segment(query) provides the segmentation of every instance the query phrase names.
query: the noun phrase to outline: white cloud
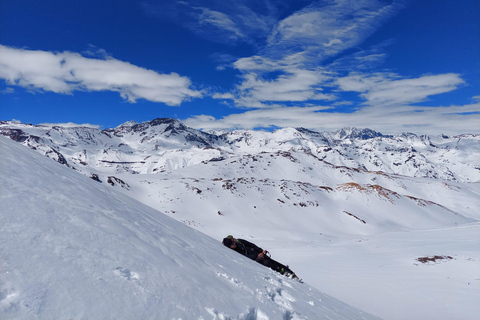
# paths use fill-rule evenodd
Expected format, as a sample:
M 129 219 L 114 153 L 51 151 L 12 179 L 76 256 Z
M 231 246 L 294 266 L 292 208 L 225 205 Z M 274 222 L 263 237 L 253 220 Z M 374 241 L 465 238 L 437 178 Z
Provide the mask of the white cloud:
M 313 100 L 336 100 L 336 96 L 322 92 L 321 84 L 331 81 L 331 76 L 321 68 L 309 69 L 303 67 L 304 58 L 302 52 L 285 57 L 280 60 L 274 60 L 259 56 L 238 59 L 233 65 L 238 71 L 242 72 L 242 82 L 238 84 L 232 94 L 232 99 L 235 103 L 237 107 L 254 108 L 272 108 L 271 103 L 288 102 L 295 102 Z
M 417 133 L 438 134 L 480 133 L 480 103 L 462 106 L 452 106 L 430 107 L 413 106 L 414 103 L 427 100 L 430 96 L 448 92 L 456 89 L 465 83 L 458 74 L 427 75 L 414 78 L 403 78 L 398 75 L 390 73 L 363 74 L 355 73 L 336 79 L 324 70 L 314 71 L 302 69 L 295 65 L 280 61 L 276 62 L 262 57 L 253 57 L 238 60 L 235 65 L 245 71 L 242 83 L 238 85 L 238 94 L 231 98 L 239 105 L 250 106 L 257 109 L 216 119 L 210 116 L 204 115 L 185 120 L 189 126 L 206 129 L 252 129 L 262 127 L 303 127 L 318 131 L 339 129 L 346 126 L 353 127 L 368 127 L 386 134 L 392 134 L 410 131 Z M 277 104 L 273 105 L 262 102 L 302 101 L 317 99 L 334 100 L 338 98 L 320 92 L 319 85 L 336 86 L 342 91 L 350 91 L 359 92 L 366 101 L 364 106 L 349 113 L 335 112 L 334 107 L 314 106 L 306 103 L 297 107 L 288 107 Z M 271 80 L 263 80 L 259 75 L 271 72 L 280 72 L 284 73 Z M 334 106 L 351 105 L 352 101 L 340 101 L 333 104 Z
M 238 114 L 233 114 L 219 119 L 206 115 L 202 115 L 183 120 L 187 125 L 195 128 L 207 130 L 234 129 L 252 129 L 260 127 L 302 127 L 319 131 L 334 131 L 344 127 L 370 128 L 386 134 L 399 134 L 403 132 L 413 132 L 419 134 L 449 134 L 473 133 L 480 134 L 480 103 L 470 104 L 472 105 L 433 107 L 403 106 L 394 108 L 376 107 L 366 107 L 352 113 L 344 113 L 332 112 L 332 108 L 319 106 L 305 107 L 281 107 L 277 108 L 253 110 Z
M 398 1 L 386 2 L 382 0 L 337 0 L 335 1 L 316 1 L 272 25 L 266 44 L 260 43 L 260 49 L 261 55 L 241 58 L 232 64 L 234 68 L 242 73 L 241 81 L 231 92 L 234 97 L 233 101 L 237 107 L 248 108 L 267 108 L 272 107 L 271 103 L 287 103 L 314 100 L 323 100 L 332 101 L 338 98 L 333 94 L 329 94 L 322 91 L 327 87 L 331 87 L 331 76 L 327 76 L 326 67 L 320 68 L 322 60 L 339 53 L 358 44 L 378 28 L 380 24 L 401 9 Z M 381 53 L 364 57 L 357 64 L 371 64 L 385 58 Z M 227 10 L 229 18 L 242 16 L 246 11 L 238 11 L 234 14 Z M 230 23 L 225 23 L 224 30 L 229 30 Z M 226 17 L 222 16 L 218 21 L 224 21 Z
M 229 100 L 234 99 L 234 96 L 230 93 L 214 93 L 212 96 L 213 99 L 218 99 Z
M 238 87 L 242 94 L 258 101 L 305 101 L 313 98 L 316 94 L 315 86 L 320 82 L 321 76 L 319 72 L 301 69 L 289 69 L 287 73 L 283 74 L 272 80 L 267 80 L 261 79 L 256 73 L 249 73 L 244 76 L 244 80 Z
M 335 1 L 317 1 L 280 21 L 268 39 L 270 52 L 283 51 L 287 50 L 296 52 L 305 51 L 314 59 L 318 61 L 339 53 L 346 49 L 357 45 L 376 30 L 380 24 L 400 10 L 402 6 L 399 1 L 387 2 L 379 0 L 337 0 Z
M 249 111 L 239 114 L 232 114 L 223 118 L 218 120 L 213 117 L 206 115 L 200 115 L 182 121 L 187 125 L 196 128 L 200 128 L 205 130 L 222 129 L 252 129 L 260 127 L 265 127 L 274 126 L 285 127 L 292 126 L 292 124 L 302 122 L 310 115 L 316 111 L 329 109 L 326 107 L 312 107 L 308 108 L 304 107 L 291 107 L 289 108 L 283 107 L 278 108 L 262 109 Z
M 0 93 L 3 94 L 10 94 L 15 92 L 15 90 L 13 88 L 9 87 L 5 88 L 7 89 L 0 90 Z
M 210 25 L 217 28 L 222 29 L 228 32 L 233 39 L 240 38 L 244 38 L 246 37 L 240 30 L 232 20 L 225 14 L 221 12 L 215 11 L 205 8 L 198 8 L 202 12 L 199 17 L 199 22 L 202 27 L 205 25 Z
M 340 45 L 342 44 L 342 40 L 338 39 L 334 39 L 330 40 L 330 42 L 326 44 L 322 44 L 326 47 L 330 47 L 334 45 Z
M 394 74 L 377 73 L 372 75 L 358 74 L 352 74 L 337 80 L 339 87 L 344 91 L 350 91 L 361 92 L 361 96 L 366 99 L 366 104 L 370 105 L 381 106 L 397 105 L 408 104 L 423 101 L 430 96 L 448 92 L 456 89 L 465 82 L 458 75 L 453 73 L 436 75 L 428 75 L 417 78 L 403 79 Z
M 72 122 L 68 122 L 66 123 L 42 123 L 38 124 L 41 126 L 52 127 L 58 126 L 63 127 L 73 128 L 78 127 L 87 127 L 96 129 L 100 129 L 100 126 L 98 125 L 90 124 L 86 123 L 82 124 L 77 124 Z
M 401 9 L 401 0 L 388 1 L 382 0 L 349 0 L 315 1 L 304 2 L 304 7 L 282 19 L 278 18 L 300 4 L 293 5 L 286 1 L 277 1 L 261 0 L 253 2 L 241 0 L 230 2 L 215 0 L 186 0 L 173 2 L 167 1 L 154 2 L 147 0 L 143 3 L 144 8 L 158 16 L 170 19 L 188 28 L 193 32 L 214 41 L 232 43 L 243 41 L 255 45 L 260 54 L 238 59 L 231 66 L 241 73 L 241 82 L 234 87 L 230 93 L 235 106 L 242 108 L 271 108 L 273 103 L 287 103 L 314 100 L 335 100 L 337 96 L 323 92 L 326 86 L 331 86 L 331 81 L 319 67 L 322 61 L 358 44 L 375 31 L 379 25 Z M 363 58 L 363 64 L 371 64 L 385 57 L 381 54 Z M 225 70 L 225 62 L 217 69 Z M 223 96 L 215 93 L 215 99 Z
M 101 48 L 96 47 L 95 45 L 89 44 L 87 50 L 82 51 L 82 53 L 84 56 L 88 56 L 94 58 L 108 59 L 112 58 L 112 55 L 110 54 L 105 50 Z
M 175 73 L 165 74 L 160 74 L 154 71 L 139 67 L 129 63 L 111 58 L 103 59 L 96 59 L 86 58 L 77 53 L 67 52 L 56 53 L 44 51 L 36 51 L 12 48 L 0 45 L 0 79 L 4 79 L 9 85 L 15 85 L 34 90 L 52 91 L 56 93 L 69 94 L 76 90 L 87 91 L 111 91 L 118 92 L 125 99 L 130 102 L 134 102 L 138 99 L 144 99 L 155 102 L 162 102 L 168 105 L 179 105 L 182 101 L 202 96 L 201 92 L 190 89 L 191 84 L 190 80 Z
M 233 63 L 233 67 L 241 71 L 273 71 L 279 68 L 280 63 L 264 57 L 260 56 L 252 56 L 250 57 L 240 58 Z
M 144 0 L 142 5 L 146 13 L 157 17 L 167 19 L 181 25 L 196 34 L 215 42 L 232 43 L 236 43 L 242 41 L 249 43 L 255 43 L 256 39 L 260 39 L 265 38 L 272 29 L 276 21 L 275 17 L 276 9 L 270 0 L 257 0 L 253 6 L 247 1 L 238 0 L 234 1 L 198 0 L 172 1 L 160 1 Z

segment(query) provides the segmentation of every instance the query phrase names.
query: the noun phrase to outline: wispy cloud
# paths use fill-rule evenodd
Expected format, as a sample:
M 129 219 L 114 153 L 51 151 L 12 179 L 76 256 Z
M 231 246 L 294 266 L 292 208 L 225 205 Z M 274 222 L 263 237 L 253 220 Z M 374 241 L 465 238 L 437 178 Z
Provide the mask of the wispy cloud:
M 261 35 L 265 36 L 265 42 L 256 42 L 260 52 L 255 56 L 240 58 L 231 66 L 241 73 L 241 81 L 231 91 L 235 107 L 252 108 L 278 107 L 278 104 L 305 101 L 325 100 L 332 101 L 337 99 L 336 94 L 325 92 L 323 88 L 332 88 L 332 77 L 327 75 L 336 72 L 335 65 L 326 66 L 321 64 L 324 60 L 358 44 L 376 30 L 380 24 L 400 10 L 402 6 L 400 1 L 360 0 L 338 0 L 334 1 L 316 1 L 283 19 L 270 23 L 277 16 L 272 14 L 276 10 L 270 10 L 270 22 Z M 355 62 L 359 65 L 372 64 L 385 58 L 384 54 L 373 51 L 355 56 Z M 235 15 L 237 19 L 247 11 L 237 11 Z M 224 30 L 229 33 L 229 24 L 225 24 Z
M 6 88 L 2 90 L 0 90 L 0 94 L 10 94 L 15 92 L 15 90 L 13 88 L 9 87 Z
M 275 22 L 269 33 L 264 33 L 266 42 L 257 42 L 258 55 L 238 59 L 230 65 L 241 73 L 240 82 L 229 92 L 215 94 L 214 98 L 232 100 L 235 106 L 252 110 L 218 119 L 205 115 L 186 119 L 188 124 L 198 128 L 212 129 L 217 128 L 227 129 L 267 127 L 302 126 L 317 130 L 328 130 L 346 126 L 369 127 L 387 133 L 397 133 L 408 131 L 431 133 L 464 133 L 467 127 L 470 132 L 478 132 L 479 104 L 462 106 L 426 107 L 413 106 L 413 104 L 426 101 L 432 96 L 453 91 L 465 84 L 460 75 L 454 73 L 425 75 L 414 77 L 406 77 L 387 72 L 365 73 L 373 67 L 378 67 L 387 57 L 385 50 L 391 40 L 376 45 L 367 50 L 357 50 L 347 55 L 340 55 L 345 51 L 359 45 L 388 19 L 400 11 L 404 5 L 404 1 L 362 0 L 336 0 L 332 1 L 316 1 L 286 17 Z M 364 101 L 349 113 L 335 112 L 337 107 L 352 104 L 352 101 L 341 101 L 344 92 L 357 92 Z M 315 106 L 323 101 L 329 102 L 331 106 Z M 228 24 L 224 29 L 228 31 Z
M 232 98 L 235 102 L 237 106 L 251 108 L 271 107 L 272 106 L 264 103 L 271 103 L 314 100 L 336 100 L 335 96 L 323 93 L 318 84 L 323 83 L 331 79 L 323 69 L 319 68 L 310 70 L 301 67 L 303 58 L 300 56 L 287 56 L 282 60 L 275 61 L 270 59 L 259 56 L 239 59 L 233 64 L 235 68 L 243 73 L 242 78 L 242 82 L 237 86 Z
M 339 90 L 359 92 L 365 100 L 364 106 L 349 113 L 335 112 L 334 105 L 352 104 L 348 101 L 338 101 L 331 107 L 306 105 L 294 107 L 288 107 L 277 105 L 232 115 L 219 119 L 203 115 L 184 120 L 187 124 L 195 128 L 212 129 L 235 129 L 242 128 L 249 129 L 271 127 L 304 127 L 314 130 L 335 130 L 344 126 L 357 127 L 368 127 L 387 134 L 396 134 L 410 131 L 418 133 L 439 134 L 480 133 L 480 102 L 462 106 L 442 106 L 438 107 L 416 106 L 412 104 L 427 100 L 430 96 L 448 92 L 456 89 L 465 83 L 458 74 L 427 75 L 415 78 L 403 78 L 396 74 L 388 73 L 365 74 L 353 73 L 347 76 L 336 79 L 333 83 L 338 86 Z M 250 61 L 247 65 L 251 68 L 255 65 Z M 325 77 L 323 83 L 334 77 Z M 478 100 L 478 95 L 471 100 Z
M 239 39 L 246 38 L 246 36 L 240 29 L 232 19 L 231 19 L 225 14 L 221 12 L 199 7 L 200 8 L 194 8 L 201 12 L 198 16 L 198 22 L 200 27 L 204 30 L 209 28 L 217 28 L 229 34 L 232 39 Z
M 418 130 L 425 132 L 441 132 L 452 119 L 465 121 L 472 124 L 478 110 L 478 104 L 459 107 L 416 107 L 411 104 L 428 100 L 432 96 L 452 91 L 465 84 L 460 75 L 454 73 L 408 77 L 386 72 L 366 73 L 374 67 L 378 67 L 387 57 L 385 49 L 392 40 L 377 44 L 369 48 L 342 55 L 345 51 L 359 45 L 385 22 L 404 7 L 404 0 L 338 0 L 305 2 L 306 6 L 279 20 L 281 7 L 271 5 L 261 13 L 253 10 L 248 1 L 238 1 L 229 6 L 217 1 L 187 0 L 178 3 L 191 9 L 190 27 L 203 25 L 211 27 L 196 31 L 207 37 L 223 33 L 225 41 L 243 41 L 254 44 L 258 53 L 254 56 L 239 58 L 228 62 L 232 68 L 240 73 L 240 81 L 230 90 L 212 93 L 212 98 L 232 101 L 234 106 L 252 110 L 218 119 L 205 115 L 186 119 L 187 123 L 195 127 L 208 129 L 219 128 L 226 129 L 277 126 L 305 126 L 312 129 L 333 129 L 344 126 L 370 126 L 375 123 L 375 128 L 384 132 Z M 340 100 L 344 92 L 357 92 L 365 102 L 349 113 L 334 112 L 336 107 L 352 105 L 351 101 Z M 224 60 L 218 70 L 224 70 L 228 64 Z M 465 129 L 449 125 L 449 130 L 453 131 Z M 327 101 L 331 106 L 314 106 Z M 474 116 L 468 117 L 464 114 L 473 112 Z
M 333 1 L 317 1 L 280 21 L 269 37 L 267 50 L 273 55 L 287 51 L 303 52 L 316 62 L 337 54 L 360 43 L 371 34 L 386 20 L 399 11 L 402 7 L 402 3 L 398 1 L 364 0 L 337 0 Z
M 252 44 L 259 52 L 255 56 L 239 58 L 230 66 L 241 73 L 241 81 L 230 90 L 229 95 L 225 92 L 213 93 L 214 97 L 230 97 L 235 107 L 244 108 L 266 108 L 292 102 L 323 100 L 333 101 L 337 97 L 332 93 L 325 92 L 324 87 L 331 87 L 331 79 L 325 75 L 334 72 L 335 65 L 330 66 L 328 72 L 326 66 L 322 65 L 323 61 L 359 44 L 376 30 L 385 21 L 403 8 L 403 0 L 325 0 L 298 2 L 261 0 L 257 1 L 243 0 L 232 2 L 213 0 L 154 1 L 146 0 L 143 4 L 145 11 L 158 17 L 169 19 L 210 40 L 234 44 L 240 41 Z M 382 53 L 372 52 L 357 57 L 356 64 L 371 64 L 385 58 Z M 226 64 L 222 63 L 217 70 L 225 70 Z M 291 14 L 293 5 L 298 9 Z
M 206 130 L 231 129 L 248 129 L 274 127 L 302 127 L 319 131 L 334 131 L 344 127 L 370 128 L 386 134 L 399 134 L 403 132 L 414 132 L 420 134 L 450 134 L 473 133 L 480 134 L 480 103 L 461 106 L 428 107 L 420 106 L 403 106 L 394 108 L 376 107 L 365 107 L 353 113 L 347 113 L 329 112 L 332 108 L 323 106 L 297 107 L 281 107 L 273 109 L 264 109 L 252 110 L 239 114 L 233 114 L 219 119 L 206 115 L 201 115 L 183 120 L 188 126 Z
M 37 51 L 13 48 L 0 45 L 0 79 L 4 79 L 10 85 L 21 86 L 33 91 L 41 90 L 64 94 L 71 94 L 75 91 L 111 91 L 118 92 L 127 102 L 134 102 L 138 99 L 144 99 L 155 102 L 162 102 L 168 105 L 179 105 L 182 101 L 203 96 L 201 92 L 190 89 L 191 84 L 190 80 L 175 73 L 165 74 L 160 74 L 154 71 L 139 67 L 132 64 L 109 57 L 102 59 L 93 59 L 84 57 L 78 53 L 66 52 L 57 53 L 45 51 Z
M 428 75 L 416 78 L 404 79 L 395 74 L 378 73 L 371 75 L 353 73 L 348 76 L 340 78 L 337 81 L 339 88 L 345 91 L 351 91 L 360 92 L 362 97 L 366 99 L 366 104 L 377 106 L 387 106 L 392 105 L 396 106 L 424 101 L 430 96 L 448 92 L 456 89 L 465 82 L 456 74 L 452 74 Z
M 194 0 L 172 1 L 156 1 L 146 0 L 142 4 L 144 10 L 147 14 L 166 19 L 181 25 L 194 33 L 212 41 L 233 44 L 239 42 L 245 42 L 253 44 L 259 39 L 266 38 L 274 26 L 276 20 L 275 16 L 277 11 L 276 7 L 272 5 L 270 0 L 258 0 L 254 2 L 247 0 L 228 1 L 216 0 Z
M 87 127 L 96 129 L 100 129 L 101 127 L 102 126 L 87 123 L 81 124 L 77 124 L 72 122 L 69 122 L 65 123 L 43 123 L 37 124 L 41 126 L 52 127 L 58 126 L 71 128 L 80 127 Z

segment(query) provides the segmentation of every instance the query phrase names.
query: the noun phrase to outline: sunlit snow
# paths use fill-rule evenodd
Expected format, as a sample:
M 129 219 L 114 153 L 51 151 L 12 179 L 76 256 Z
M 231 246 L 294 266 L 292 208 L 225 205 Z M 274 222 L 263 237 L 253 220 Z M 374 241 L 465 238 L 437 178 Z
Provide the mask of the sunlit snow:
M 17 260 L 1 258 L 30 274 L 27 282 L 9 266 L 7 281 L 1 292 L 3 310 L 27 317 L 25 312 L 40 312 L 48 301 L 72 301 L 80 318 L 91 317 L 70 295 L 86 298 L 86 292 L 103 284 L 92 278 L 112 281 L 86 299 L 97 301 L 109 292 L 112 297 L 98 312 L 107 312 L 110 308 L 147 316 L 171 310 L 172 317 L 215 319 L 319 319 L 333 315 L 331 319 L 361 318 L 365 315 L 323 295 L 318 290 L 371 314 L 386 319 L 476 319 L 480 311 L 480 162 L 480 139 L 479 135 L 443 136 L 418 136 L 408 133 L 396 136 L 385 136 L 371 131 L 348 128 L 335 133 L 318 133 L 299 128 L 285 128 L 274 132 L 244 131 L 210 134 L 191 129 L 171 119 L 158 119 L 141 124 L 129 123 L 114 129 L 70 128 L 0 122 L 0 132 L 64 165 L 59 165 L 8 141 L 2 142 L 12 156 L 2 159 L 2 219 L 10 219 L 6 228 L 9 239 L 2 254 L 18 252 Z M 228 234 L 247 239 L 268 250 L 274 258 L 289 265 L 306 283 L 293 282 L 224 248 L 219 241 Z M 71 290 L 79 282 L 54 280 L 42 282 L 45 258 L 51 254 L 48 264 L 61 266 L 59 275 L 89 272 L 92 276 L 80 281 L 86 285 Z M 14 231 L 24 228 L 26 223 L 39 231 L 23 233 Z M 44 282 L 56 290 L 40 290 Z M 42 213 L 35 220 L 29 219 L 32 212 Z M 26 286 L 35 292 L 25 298 Z M 26 300 L 32 308 L 21 307 Z M 183 301 L 174 306 L 167 301 Z
M 0 287 L 0 314 L 2 319 L 273 319 L 371 319 L 375 318 L 325 294 L 310 286 L 282 276 L 224 247 L 217 239 L 213 239 L 168 217 L 109 187 L 98 183 L 4 137 L 0 137 L 1 160 Z

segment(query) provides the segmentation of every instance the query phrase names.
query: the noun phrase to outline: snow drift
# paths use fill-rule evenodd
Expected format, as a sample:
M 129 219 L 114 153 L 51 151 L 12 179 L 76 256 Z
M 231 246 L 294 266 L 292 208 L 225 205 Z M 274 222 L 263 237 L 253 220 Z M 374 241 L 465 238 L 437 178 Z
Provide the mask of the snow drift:
M 1 160 L 0 197 L 0 311 L 2 319 L 206 319 L 373 319 L 374 317 L 329 296 L 307 285 L 286 278 L 245 258 L 222 246 L 220 242 L 186 226 L 107 186 L 98 183 L 29 149 L 6 138 L 0 137 Z

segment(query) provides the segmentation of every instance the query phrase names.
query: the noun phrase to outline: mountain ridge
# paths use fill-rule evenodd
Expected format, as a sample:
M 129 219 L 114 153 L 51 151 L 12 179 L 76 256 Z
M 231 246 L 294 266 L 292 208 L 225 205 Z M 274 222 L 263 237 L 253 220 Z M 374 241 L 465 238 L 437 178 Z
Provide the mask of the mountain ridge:
M 86 161 L 78 159 L 91 157 L 94 162 L 106 161 L 112 163 L 115 156 L 119 162 L 124 163 L 144 161 L 146 157 L 178 151 L 196 151 L 179 160 L 185 166 L 215 159 L 227 158 L 231 155 L 266 152 L 277 150 L 292 150 L 308 152 L 334 165 L 418 177 L 429 177 L 452 181 L 480 182 L 480 165 L 472 159 L 480 155 L 480 135 L 466 134 L 452 137 L 442 136 L 420 136 L 410 133 L 395 136 L 385 135 L 370 129 L 346 128 L 330 133 L 321 133 L 302 128 L 283 128 L 273 132 L 237 131 L 219 134 L 208 133 L 187 127 L 178 120 L 170 118 L 158 118 L 144 123 L 128 122 L 114 128 L 101 130 L 89 127 L 71 127 L 30 125 L 4 121 L 0 122 L 0 133 L 39 151 L 43 149 L 44 154 L 84 172 Z M 455 153 L 462 153 L 467 156 L 460 162 L 452 163 L 451 158 L 458 158 Z M 125 171 L 144 173 L 149 170 L 124 167 Z M 156 172 L 168 169 L 168 165 L 164 164 L 152 169 Z M 112 158 L 105 155 L 115 153 Z M 76 145 L 78 150 L 73 150 Z

